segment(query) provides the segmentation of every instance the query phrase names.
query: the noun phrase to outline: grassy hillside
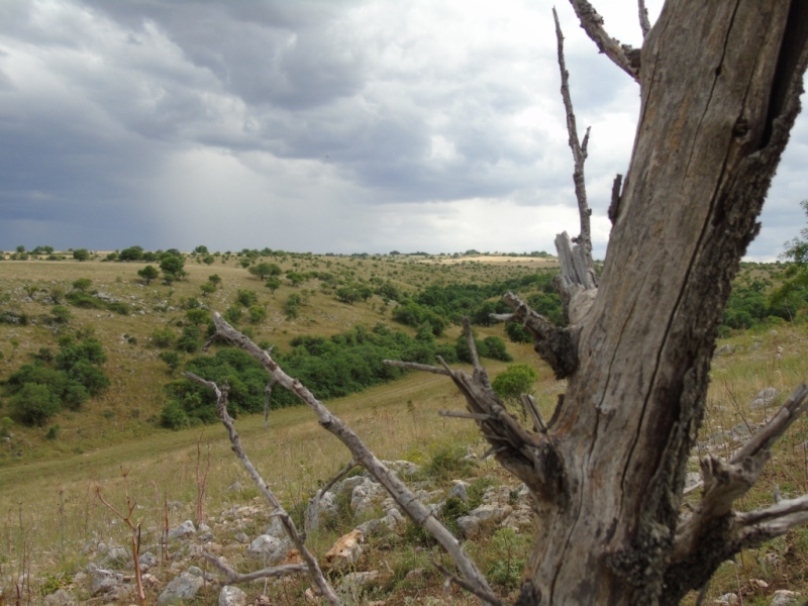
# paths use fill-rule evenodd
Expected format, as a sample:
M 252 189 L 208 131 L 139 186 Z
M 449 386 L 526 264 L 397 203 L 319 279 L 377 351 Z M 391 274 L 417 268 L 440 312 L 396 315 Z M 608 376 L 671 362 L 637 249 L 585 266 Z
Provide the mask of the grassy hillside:
M 244 255 L 221 255 L 209 266 L 193 255 L 186 260 L 187 279 L 167 285 L 156 280 L 146 286 L 137 274 L 148 262 L 103 262 L 104 253 L 84 262 L 69 260 L 51 261 L 30 257 L 26 260 L 6 260 L 0 266 L 0 311 L 27 319 L 27 324 L 1 323 L 0 377 L 8 377 L 44 347 L 56 351 L 59 335 L 79 331 L 92 332 L 102 344 L 109 359 L 104 366 L 112 387 L 83 405 L 79 412 L 62 412 L 40 428 L 14 427 L 15 444 L 0 446 L 0 465 L 89 451 L 100 446 L 151 435 L 155 431 L 160 410 L 166 401 L 163 386 L 173 378 L 167 365 L 159 358 L 161 350 L 153 345 L 153 333 L 167 329 L 179 337 L 186 323 L 188 300 L 196 300 L 206 308 L 223 313 L 235 305 L 239 291 L 254 291 L 258 305 L 266 310 L 266 316 L 257 323 L 242 322 L 256 342 L 270 344 L 278 351 L 288 350 L 291 339 L 302 336 L 332 336 L 360 324 L 372 327 L 381 321 L 414 334 L 414 330 L 394 323 L 390 312 L 395 303 L 376 295 L 350 304 L 339 301 L 333 292 L 341 284 L 390 283 L 402 293 L 414 292 L 428 285 L 461 282 L 485 283 L 520 276 L 554 265 L 551 259 L 524 257 L 482 257 L 476 258 L 405 256 L 353 257 L 278 254 L 251 258 L 253 265 L 267 260 L 287 271 L 305 275 L 333 276 L 332 280 L 308 277 L 295 287 L 284 277 L 274 293 L 241 265 Z M 87 291 L 126 306 L 126 315 L 105 308 L 85 309 L 71 305 L 65 298 L 77 280 L 91 280 Z M 305 302 L 294 319 L 287 316 L 283 306 L 290 296 L 302 297 Z M 65 325 L 52 322 L 53 306 L 58 304 L 69 310 L 70 317 Z M 214 273 L 222 279 L 214 293 L 205 295 L 200 290 Z M 45 440 L 48 430 L 58 424 L 57 439 Z M 0 404 L 0 418 L 9 412 Z M 446 342 L 457 334 L 450 329 Z M 180 352 L 183 361 L 193 356 Z
M 482 284 L 522 277 L 552 266 L 552 260 L 528 257 L 342 257 L 286 254 L 265 257 L 286 271 L 332 273 L 338 280 L 312 277 L 293 287 L 285 277 L 274 293 L 240 264 L 243 256 L 217 257 L 211 266 L 191 256 L 185 263 L 189 278 L 169 285 L 143 284 L 136 274 L 146 263 L 29 260 L 0 262 L 0 312 L 27 318 L 27 324 L 0 324 L 0 373 L 7 378 L 46 346 L 56 350 L 59 334 L 92 331 L 105 348 L 110 388 L 75 412 L 61 412 L 42 427 L 12 426 L 13 439 L 0 442 L 0 586 L 22 572 L 34 579 L 27 603 L 38 603 L 40 595 L 68 585 L 89 560 L 87 545 L 104 539 L 126 545 L 127 533 L 96 497 L 97 490 L 121 508 L 129 495 L 150 542 L 168 518 L 171 527 L 202 512 L 203 520 L 237 504 L 261 505 L 257 493 L 233 456 L 220 425 L 199 426 L 177 431 L 159 428 L 157 421 L 166 397 L 163 386 L 173 378 L 152 339 L 155 330 L 167 328 L 179 334 L 188 321 L 186 303 L 191 297 L 222 313 L 233 306 L 240 291 L 254 291 L 267 316 L 257 323 L 242 322 L 255 341 L 273 345 L 278 352 L 290 351 L 293 340 L 302 336 L 332 336 L 361 324 L 371 327 L 381 321 L 414 336 L 419 329 L 398 324 L 391 317 L 396 304 L 376 294 L 348 305 L 334 295 L 339 284 L 390 284 L 413 295 L 431 285 Z M 804 326 L 765 311 L 765 294 L 777 283 L 780 267 L 749 265 L 742 270 L 739 292 L 746 293 L 730 305 L 737 317 L 755 328 L 727 330 L 718 345 L 700 447 L 691 460 L 690 471 L 698 471 L 698 456 L 712 450 L 723 455 L 737 444 L 737 437 L 766 419 L 794 386 L 808 377 L 808 361 L 802 353 L 808 344 Z M 462 410 L 464 402 L 447 379 L 435 375 L 411 374 L 402 379 L 328 402 L 383 458 L 409 460 L 430 467 L 470 452 L 480 455 L 487 448 L 469 421 L 438 416 L 438 410 Z M 267 429 L 260 415 L 242 416 L 237 425 L 250 456 L 288 509 L 299 513 L 312 492 L 349 460 L 345 449 L 319 427 L 306 407 L 273 410 Z M 749 603 L 762 603 L 776 588 L 808 592 L 808 531 L 799 528 L 782 539 L 745 553 L 721 568 L 707 599 L 733 591 Z M 436 574 L 419 583 L 400 582 L 404 575 L 441 556 L 434 549 L 406 541 L 370 543 L 370 563 L 392 571 L 384 586 L 393 592 L 387 604 L 432 603 L 474 603 L 464 596 L 446 597 Z M 764 480 L 740 505 L 749 509 L 770 502 L 775 489 L 786 499 L 808 491 L 808 420 L 802 419 L 781 444 Z M 515 362 L 529 363 L 540 369 L 534 392 L 547 417 L 564 387 L 536 357 L 530 344 L 506 344 Z M 74 307 L 64 301 L 75 280 L 90 279 L 92 289 L 128 305 L 129 313 Z M 486 535 L 466 545 L 486 569 L 496 567 L 497 536 Z M 489 482 L 510 481 L 489 458 L 476 463 L 463 477 Z M 294 294 L 304 294 L 307 301 L 296 318 L 288 318 L 283 303 Z M 779 390 L 774 402 L 765 408 L 748 406 L 764 387 Z M 521 536 L 506 548 L 508 557 L 523 558 L 530 539 Z M 56 299 L 71 312 L 66 325 L 51 321 Z M 205 297 L 199 291 L 213 273 L 221 277 L 221 287 Z M 504 335 L 503 326 L 475 326 L 479 336 Z M 452 345 L 460 329 L 451 325 L 437 341 Z M 306 585 L 285 587 L 287 603 L 294 603 Z M 485 360 L 492 377 L 508 366 L 504 361 Z M 314 540 L 320 551 L 344 528 Z M 9 413 L 7 401 L 0 408 L 0 419 Z M 256 562 L 244 561 L 242 569 L 256 568 Z M 431 481 L 446 484 L 454 475 Z M 57 436 L 46 436 L 58 424 Z

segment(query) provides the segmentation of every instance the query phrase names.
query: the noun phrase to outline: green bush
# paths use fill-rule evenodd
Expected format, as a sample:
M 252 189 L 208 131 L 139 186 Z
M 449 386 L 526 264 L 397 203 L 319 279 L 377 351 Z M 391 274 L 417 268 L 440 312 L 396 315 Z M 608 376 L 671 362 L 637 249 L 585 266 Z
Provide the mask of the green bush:
M 165 405 L 161 411 L 160 420 L 160 426 L 174 430 L 178 430 L 190 425 L 190 421 L 182 406 L 179 402 L 171 400 Z
M 525 364 L 516 364 L 510 366 L 493 380 L 492 387 L 497 396 L 502 400 L 517 399 L 523 394 L 528 394 L 532 392 L 535 383 L 539 375 L 534 368 Z
M 46 384 L 28 383 L 8 400 L 13 416 L 18 421 L 29 426 L 34 425 L 43 426 L 45 422 L 59 411 L 61 407 L 59 395 L 51 391 Z
M 167 327 L 163 328 L 155 329 L 151 335 L 151 341 L 156 347 L 163 348 L 173 347 L 176 339 L 176 333 Z

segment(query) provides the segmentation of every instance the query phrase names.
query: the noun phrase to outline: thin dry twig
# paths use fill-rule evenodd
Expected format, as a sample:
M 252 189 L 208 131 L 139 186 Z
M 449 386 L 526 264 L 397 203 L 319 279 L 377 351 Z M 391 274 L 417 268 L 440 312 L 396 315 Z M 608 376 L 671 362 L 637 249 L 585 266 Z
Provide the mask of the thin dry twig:
M 111 511 L 120 519 L 124 522 L 131 532 L 131 548 L 138 600 L 141 606 L 146 606 L 146 599 L 139 559 L 140 555 L 141 533 L 141 525 L 133 520 L 133 513 L 137 504 L 131 500 L 128 489 L 127 480 L 128 471 L 123 471 L 125 490 L 125 497 L 127 509 L 127 513 L 123 514 L 104 498 L 101 492 L 101 487 L 97 485 L 95 493 L 98 499 Z

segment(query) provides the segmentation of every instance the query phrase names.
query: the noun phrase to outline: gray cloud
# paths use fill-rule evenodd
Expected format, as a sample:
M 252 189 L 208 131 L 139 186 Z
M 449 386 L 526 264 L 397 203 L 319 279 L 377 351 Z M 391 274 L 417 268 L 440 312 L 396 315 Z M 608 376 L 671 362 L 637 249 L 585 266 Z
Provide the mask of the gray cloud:
M 510 251 L 551 250 L 554 232 L 576 229 L 570 158 L 560 98 L 550 4 L 516 0 L 475 7 L 455 0 L 405 3 L 379 0 L 226 2 L 222 0 L 7 0 L 0 4 L 0 203 L 0 247 L 8 249 L 18 244 L 118 248 L 138 243 L 149 248 L 192 247 L 202 243 L 223 250 L 255 246 L 333 252 L 406 250 L 455 251 L 469 248 Z M 561 7 L 568 63 L 581 132 L 592 125 L 588 174 L 597 253 L 603 254 L 609 232 L 605 216 L 613 174 L 624 171 L 631 151 L 638 100 L 638 88 L 594 49 L 567 9 Z M 800 173 L 808 155 L 808 131 L 799 123 L 766 207 L 761 235 L 748 254 L 772 259 L 803 222 L 797 203 L 802 198 Z M 639 35 L 633 8 L 604 5 L 606 21 L 615 37 L 636 43 Z

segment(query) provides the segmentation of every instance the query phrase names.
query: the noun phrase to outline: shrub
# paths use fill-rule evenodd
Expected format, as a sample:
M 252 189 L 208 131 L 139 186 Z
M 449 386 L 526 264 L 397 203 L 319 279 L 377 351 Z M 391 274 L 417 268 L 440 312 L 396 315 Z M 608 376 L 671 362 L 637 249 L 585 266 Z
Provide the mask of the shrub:
M 169 351 L 161 351 L 158 358 L 166 363 L 171 374 L 180 366 L 181 360 L 179 354 L 175 351 Z
M 257 324 L 261 322 L 266 318 L 267 314 L 267 310 L 263 306 L 257 305 L 251 305 L 248 310 L 249 318 L 249 322 L 253 324 Z
M 68 308 L 60 305 L 54 305 L 51 309 L 51 321 L 57 324 L 64 324 L 68 323 L 71 317 L 71 313 Z
M 143 282 L 147 285 L 159 277 L 159 272 L 156 267 L 152 265 L 148 265 L 137 271 L 137 275 L 142 278 Z
M 534 368 L 525 364 L 516 364 L 510 366 L 493 380 L 492 387 L 497 396 L 504 400 L 511 399 L 517 399 L 523 394 L 530 394 L 539 375 Z
M 160 424 L 163 427 L 174 430 L 178 430 L 190 425 L 190 421 L 181 404 L 175 401 L 170 401 L 161 409 Z
M 172 346 L 176 339 L 176 334 L 169 327 L 163 327 L 165 328 L 155 329 L 151 335 L 151 341 L 156 347 L 163 348 L 167 348 Z
M 258 299 L 257 295 L 254 291 L 248 290 L 243 290 L 239 289 L 237 293 L 237 302 L 241 304 L 243 307 L 248 308 L 258 303 Z
M 13 416 L 20 422 L 26 425 L 37 425 L 41 427 L 47 420 L 58 412 L 61 408 L 59 396 L 51 391 L 45 384 L 29 383 L 23 386 L 21 390 L 11 397 L 9 401 Z

